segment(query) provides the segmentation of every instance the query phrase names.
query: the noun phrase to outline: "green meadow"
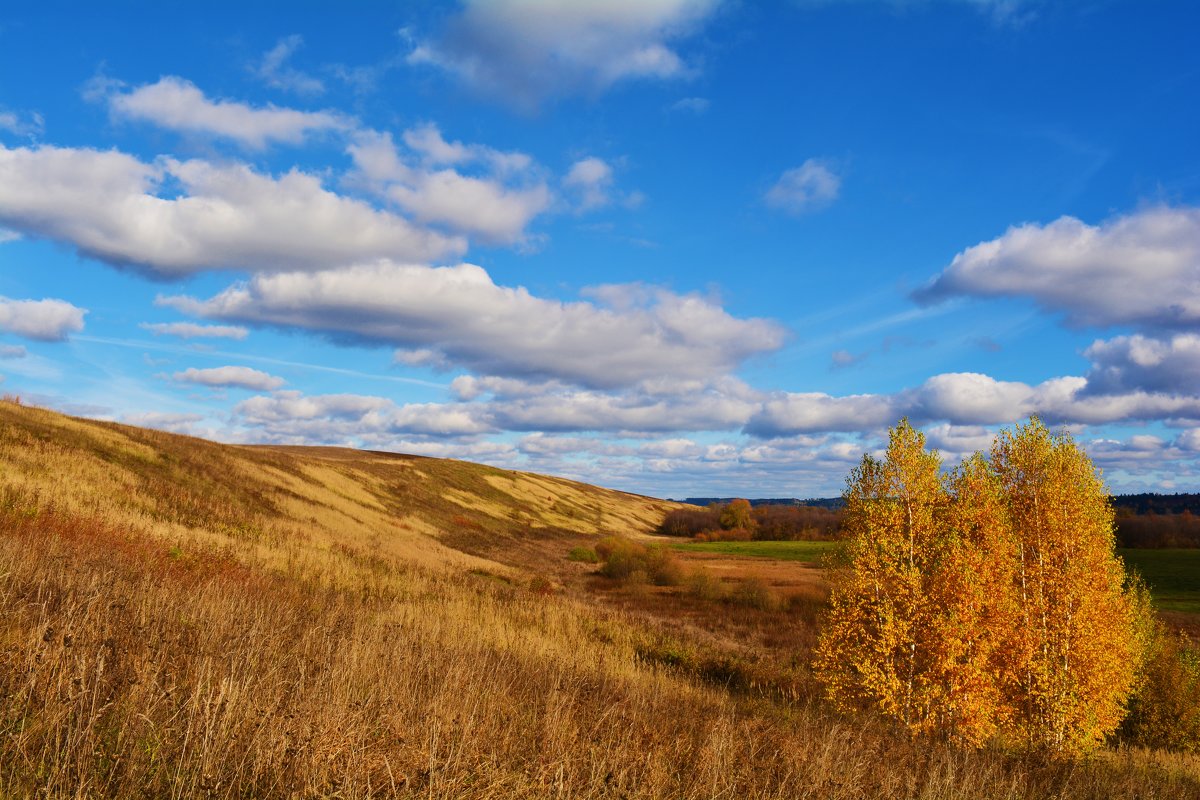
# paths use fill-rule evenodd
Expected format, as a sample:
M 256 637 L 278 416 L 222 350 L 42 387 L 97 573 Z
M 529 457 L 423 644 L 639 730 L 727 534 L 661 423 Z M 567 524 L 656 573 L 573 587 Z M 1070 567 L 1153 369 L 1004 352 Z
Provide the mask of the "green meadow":
M 1137 570 L 1150 586 L 1157 605 L 1164 610 L 1200 614 L 1200 549 L 1123 549 L 1119 551 L 1129 568 Z M 674 549 L 685 552 L 696 552 L 817 563 L 836 543 L 823 541 L 732 541 L 728 542 L 684 542 L 671 545 Z
M 735 541 L 713 542 L 686 542 L 673 545 L 674 549 L 686 552 L 704 552 L 738 556 L 750 556 L 792 561 L 816 562 L 834 546 L 834 542 L 799 540 L 795 541 Z
M 1200 614 L 1200 549 L 1123 549 L 1118 551 L 1124 559 L 1128 568 L 1137 570 L 1149 585 L 1157 606 L 1163 610 Z

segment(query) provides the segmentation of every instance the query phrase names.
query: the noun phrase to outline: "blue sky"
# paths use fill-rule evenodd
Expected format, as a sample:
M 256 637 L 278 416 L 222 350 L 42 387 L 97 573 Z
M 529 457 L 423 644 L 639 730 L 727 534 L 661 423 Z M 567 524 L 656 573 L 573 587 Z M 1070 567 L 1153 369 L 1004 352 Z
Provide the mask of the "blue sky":
M 824 496 L 839 493 L 848 470 L 907 414 L 951 463 L 988 443 L 997 429 L 1035 414 L 1076 433 L 1117 491 L 1200 491 L 1200 52 L 1193 37 L 1200 15 L 1192 3 L 1023 0 L 830 0 L 764 4 L 695 0 L 625 2 L 497 0 L 470 3 L 230 4 L 113 3 L 102 10 L 50 2 L 5 4 L 0 27 L 0 390 L 64 411 L 238 442 L 338 444 L 475 460 L 659 495 Z

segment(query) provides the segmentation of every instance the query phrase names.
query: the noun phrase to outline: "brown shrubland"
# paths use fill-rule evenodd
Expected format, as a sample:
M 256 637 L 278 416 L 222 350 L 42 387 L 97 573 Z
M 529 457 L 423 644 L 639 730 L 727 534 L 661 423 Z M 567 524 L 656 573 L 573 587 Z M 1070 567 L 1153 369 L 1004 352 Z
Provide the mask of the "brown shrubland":
M 692 628 L 599 600 L 573 579 L 564 545 L 618 530 L 637 536 L 656 526 L 669 505 L 565 482 L 463 464 L 338 450 L 232 447 L 104 423 L 84 422 L 5 402 L 0 416 L 0 797 L 340 797 L 1019 798 L 1200 797 L 1197 757 L 1140 749 L 1105 750 L 1086 761 L 1044 764 L 995 750 L 971 752 L 908 738 L 870 717 L 839 718 L 806 690 L 784 693 L 779 662 L 724 656 Z M 806 628 L 814 618 L 783 607 L 759 609 L 694 598 L 685 589 L 660 589 L 638 603 L 694 602 L 699 615 L 744 614 Z M 789 668 L 806 687 L 803 652 Z

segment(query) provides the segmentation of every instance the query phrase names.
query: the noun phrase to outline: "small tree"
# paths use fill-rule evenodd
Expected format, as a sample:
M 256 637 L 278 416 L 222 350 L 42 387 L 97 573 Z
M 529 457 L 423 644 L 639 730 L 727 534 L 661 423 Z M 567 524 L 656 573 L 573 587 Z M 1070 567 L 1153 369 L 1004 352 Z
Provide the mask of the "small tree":
M 725 530 L 733 530 L 737 529 L 752 530 L 756 524 L 753 514 L 753 509 L 749 501 L 745 499 L 733 499 L 720 510 L 719 520 L 721 527 Z

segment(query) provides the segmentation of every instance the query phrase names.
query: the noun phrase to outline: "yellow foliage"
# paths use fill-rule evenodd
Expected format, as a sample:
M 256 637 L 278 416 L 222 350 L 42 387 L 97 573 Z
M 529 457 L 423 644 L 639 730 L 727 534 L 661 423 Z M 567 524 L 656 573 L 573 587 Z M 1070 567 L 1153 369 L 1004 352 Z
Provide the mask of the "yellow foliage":
M 905 420 L 892 430 L 885 460 L 866 457 L 848 479 L 846 503 L 847 566 L 836 576 L 829 617 L 814 662 L 831 700 L 844 709 L 867 706 L 897 720 L 913 733 L 946 736 L 976 746 L 999 734 L 1016 737 L 1029 748 L 1065 752 L 1083 752 L 1100 743 L 1124 718 L 1141 651 L 1131 601 L 1121 584 L 1125 572 L 1113 549 L 1113 516 L 1101 480 L 1088 458 L 1066 435 L 1054 436 L 1037 420 L 1000 435 L 989 460 L 978 454 L 943 479 L 938 454 L 926 452 L 924 437 Z
M 1053 435 L 1036 419 L 1011 431 L 1002 431 L 992 450 L 992 463 L 999 477 L 1019 549 L 1016 579 L 1013 586 L 1020 612 L 1018 634 L 1007 651 L 1016 729 L 1031 747 L 1074 752 L 1092 749 L 1117 727 L 1125 716 L 1140 657 L 1132 601 L 1123 588 L 1125 570 L 1114 551 L 1113 512 L 1101 479 L 1091 461 L 1067 434 Z

